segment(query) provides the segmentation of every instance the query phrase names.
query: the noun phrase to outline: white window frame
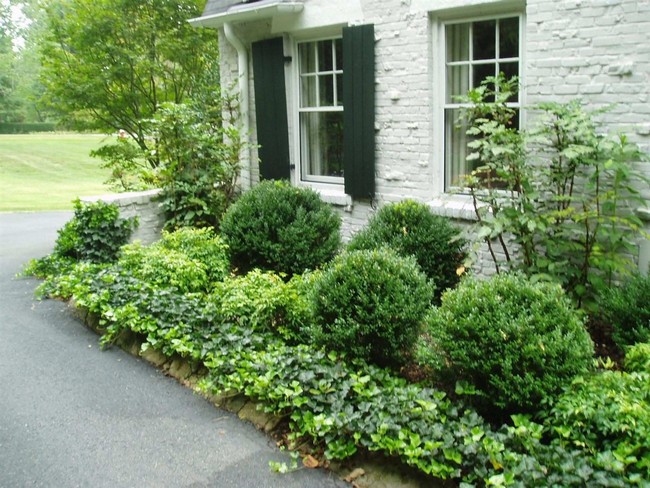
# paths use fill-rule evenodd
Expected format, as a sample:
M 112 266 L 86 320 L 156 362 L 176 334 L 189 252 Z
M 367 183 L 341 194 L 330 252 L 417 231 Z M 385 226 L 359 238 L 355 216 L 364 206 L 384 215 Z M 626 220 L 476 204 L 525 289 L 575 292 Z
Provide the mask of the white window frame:
M 526 21 L 524 8 L 514 8 L 505 10 L 500 9 L 492 13 L 477 15 L 463 14 L 464 12 L 454 12 L 454 15 L 442 15 L 432 17 L 433 67 L 433 80 L 434 102 L 433 107 L 434 133 L 433 137 L 434 147 L 434 194 L 444 200 L 437 200 L 441 207 L 451 207 L 454 211 L 442 213 L 453 213 L 457 217 L 463 214 L 471 214 L 467 201 L 462 195 L 458 195 L 460 188 L 447 186 L 448 175 L 446 151 L 447 135 L 448 127 L 445 122 L 445 110 L 451 108 L 460 108 L 464 104 L 456 103 L 447 103 L 447 78 L 446 73 L 447 63 L 446 34 L 445 29 L 447 25 L 519 17 L 519 40 L 518 65 L 520 89 L 518 102 L 511 104 L 519 109 L 519 117 L 520 127 L 525 127 L 525 112 L 523 108 L 525 104 L 525 29 Z M 452 196 L 459 198 L 456 202 L 448 200 Z M 480 60 L 484 62 L 494 62 L 494 60 Z M 472 60 L 470 55 L 470 66 Z
M 309 163 L 309 148 L 302 142 L 308 140 L 306 128 L 301 122 L 301 114 L 316 113 L 338 112 L 343 113 L 344 109 L 342 99 L 342 94 L 338 94 L 336 83 L 334 83 L 334 99 L 339 105 L 311 107 L 302 107 L 302 87 L 301 78 L 302 74 L 301 65 L 300 46 L 304 44 L 312 44 L 327 41 L 334 41 L 342 38 L 340 34 L 314 38 L 301 39 L 294 42 L 294 50 L 295 68 L 292 74 L 294 116 L 294 124 L 295 130 L 294 144 L 297 149 L 294 153 L 296 157 L 297 180 L 301 184 L 312 186 L 326 190 L 328 189 L 341 190 L 344 184 L 344 176 L 338 177 L 313 174 L 308 173 Z M 344 76 L 342 68 L 337 70 L 336 49 L 332 45 L 334 70 L 311 73 L 307 76 L 328 75 Z M 316 60 L 316 69 L 318 70 L 318 60 Z

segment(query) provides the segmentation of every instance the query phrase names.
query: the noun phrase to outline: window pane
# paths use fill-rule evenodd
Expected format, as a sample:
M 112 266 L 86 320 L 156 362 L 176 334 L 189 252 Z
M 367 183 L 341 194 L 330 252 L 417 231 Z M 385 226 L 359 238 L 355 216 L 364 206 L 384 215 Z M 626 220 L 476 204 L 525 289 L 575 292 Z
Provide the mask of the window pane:
M 519 63 L 515 62 L 509 63 L 500 63 L 500 72 L 503 73 L 508 80 L 514 77 L 518 76 L 519 70 L 518 71 Z
M 505 78 L 509 80 L 514 77 L 518 76 L 519 73 L 518 68 L 520 63 L 514 62 L 512 63 L 501 63 L 499 67 L 500 68 L 500 72 L 504 74 Z M 513 103 L 518 101 L 518 94 L 515 96 L 510 98 L 508 101 Z
M 455 24 L 446 26 L 447 61 L 448 62 L 461 61 L 465 61 L 469 60 L 469 23 L 463 24 Z
M 336 99 L 336 105 L 338 106 L 342 106 L 343 104 L 343 77 L 340 75 L 336 75 L 336 92 L 337 90 Z
M 447 68 L 447 90 L 446 103 L 458 103 L 457 95 L 458 96 L 466 95 L 470 87 L 469 84 L 469 65 L 462 65 L 458 66 L 451 66 Z
M 477 87 L 480 86 L 481 82 L 490 76 L 494 77 L 496 74 L 496 66 L 493 62 L 488 64 L 481 64 L 473 66 L 473 87 Z
M 518 57 L 519 53 L 519 19 L 515 16 L 514 18 L 502 19 L 499 22 L 499 45 L 500 49 L 499 58 L 509 58 Z
M 320 106 L 334 106 L 334 75 L 320 75 L 319 78 L 319 86 L 320 102 Z
M 305 75 L 301 77 L 301 108 L 312 107 L 318 107 L 318 98 L 317 85 L 318 77 L 314 75 Z
M 457 109 L 447 109 L 445 112 L 445 155 L 446 189 L 453 187 L 457 187 L 461 185 L 461 176 L 470 172 L 466 158 L 468 153 L 467 146 L 468 139 L 466 134 L 467 126 L 465 122 L 460 120 L 461 110 Z
M 473 60 L 488 59 L 494 59 L 496 56 L 496 20 L 490 20 L 488 21 L 476 22 L 472 24 L 473 26 Z
M 316 71 L 315 56 L 315 43 L 306 43 L 300 45 L 299 49 L 300 59 L 300 73 L 313 73 Z
M 320 72 L 327 71 L 332 71 L 334 67 L 333 62 L 333 58 L 332 41 L 322 41 L 318 43 L 318 47 L 319 69 Z
M 342 147 L 343 143 L 343 111 L 334 112 L 314 112 L 301 114 L 301 132 L 302 138 L 301 142 L 303 162 L 303 177 L 320 176 L 343 177 L 343 171 Z

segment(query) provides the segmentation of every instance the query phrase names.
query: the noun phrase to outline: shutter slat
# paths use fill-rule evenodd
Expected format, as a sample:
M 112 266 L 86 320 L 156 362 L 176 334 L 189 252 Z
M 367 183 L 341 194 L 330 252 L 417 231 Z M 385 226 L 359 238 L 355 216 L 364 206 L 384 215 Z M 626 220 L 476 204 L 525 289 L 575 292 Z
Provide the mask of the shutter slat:
M 374 198 L 375 188 L 375 85 L 374 25 L 363 25 L 343 28 L 343 78 L 344 130 L 343 155 L 346 193 L 357 198 Z
M 253 43 L 252 50 L 256 115 L 257 139 L 259 146 L 258 152 L 260 161 L 260 178 L 265 179 L 290 179 L 290 164 L 284 65 L 283 38 L 274 38 Z

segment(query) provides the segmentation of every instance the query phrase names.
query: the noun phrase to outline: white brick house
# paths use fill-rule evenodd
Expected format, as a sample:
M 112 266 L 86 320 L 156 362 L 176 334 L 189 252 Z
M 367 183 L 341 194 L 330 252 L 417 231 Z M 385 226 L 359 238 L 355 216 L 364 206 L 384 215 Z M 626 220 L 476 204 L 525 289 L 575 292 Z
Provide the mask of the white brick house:
M 264 177 L 288 177 L 294 184 L 311 186 L 342 212 L 346 236 L 362 226 L 373 206 L 410 197 L 428 203 L 436 213 L 470 221 L 473 215 L 468 197 L 451 193 L 457 177 L 466 171 L 465 160 L 449 148 L 463 144 L 454 137 L 450 121 L 456 107 L 451 96 L 461 94 L 485 76 L 503 71 L 520 77 L 523 88 L 517 103 L 523 107 L 544 101 L 568 101 L 578 97 L 594 108 L 617 104 L 604 118 L 608 131 L 624 131 L 646 152 L 650 152 L 650 0 L 260 0 L 256 1 L 208 0 L 203 16 L 191 21 L 192 25 L 219 29 L 222 86 L 234 86 L 240 93 L 247 131 L 252 142 L 261 146 L 249 153 L 241 179 L 245 187 Z M 640 264 L 646 269 L 650 256 L 650 242 L 640 242 Z M 640 189 L 650 201 L 650 187 Z M 520 120 L 526 125 L 525 109 Z

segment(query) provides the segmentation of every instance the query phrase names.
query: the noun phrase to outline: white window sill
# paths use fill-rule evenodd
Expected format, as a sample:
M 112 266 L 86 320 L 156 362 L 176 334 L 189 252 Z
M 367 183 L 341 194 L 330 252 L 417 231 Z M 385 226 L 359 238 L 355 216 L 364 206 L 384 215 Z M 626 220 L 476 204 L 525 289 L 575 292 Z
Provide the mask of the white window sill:
M 323 201 L 333 205 L 347 207 L 351 207 L 352 203 L 352 197 L 344 193 L 343 189 L 334 189 L 326 188 L 312 187 L 312 189 L 318 193 Z
M 345 207 L 349 211 L 351 210 L 353 203 L 352 197 L 344 192 L 344 188 L 343 185 L 332 185 L 309 182 L 301 182 L 300 185 L 311 189 L 320 195 L 321 199 L 326 203 L 337 206 Z
M 462 220 L 472 221 L 476 221 L 477 219 L 471 196 L 463 195 L 441 194 L 441 195 L 427 202 L 432 212 L 436 215 Z

